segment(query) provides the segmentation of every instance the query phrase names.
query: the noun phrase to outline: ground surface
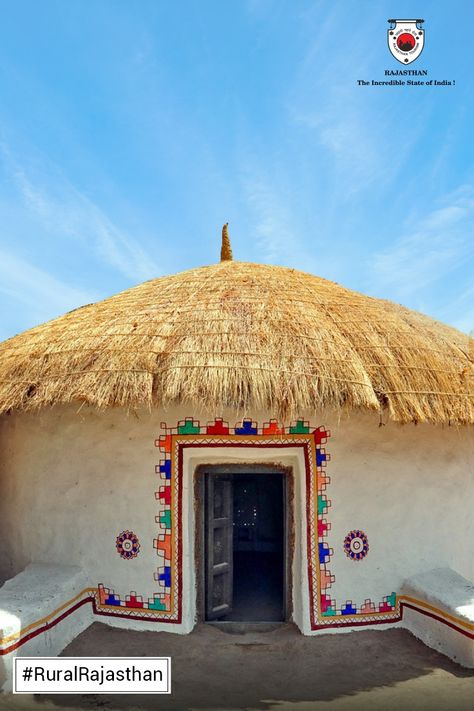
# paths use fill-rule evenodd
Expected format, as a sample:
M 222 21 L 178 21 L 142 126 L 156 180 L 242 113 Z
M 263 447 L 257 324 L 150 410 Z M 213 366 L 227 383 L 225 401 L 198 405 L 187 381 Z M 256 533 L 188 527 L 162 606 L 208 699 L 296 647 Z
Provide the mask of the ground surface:
M 97 708 L 106 710 L 157 709 L 168 711 L 238 710 L 267 711 L 353 710 L 376 711 L 474 711 L 474 670 L 466 670 L 426 647 L 404 630 L 361 631 L 344 634 L 304 637 L 290 624 L 272 631 L 229 634 L 209 625 L 199 625 L 191 635 L 184 636 L 167 633 L 124 631 L 96 622 L 63 652 L 63 656 L 172 656 L 172 696 L 57 696 L 43 697 L 0 696 L 0 709 L 50 711 Z

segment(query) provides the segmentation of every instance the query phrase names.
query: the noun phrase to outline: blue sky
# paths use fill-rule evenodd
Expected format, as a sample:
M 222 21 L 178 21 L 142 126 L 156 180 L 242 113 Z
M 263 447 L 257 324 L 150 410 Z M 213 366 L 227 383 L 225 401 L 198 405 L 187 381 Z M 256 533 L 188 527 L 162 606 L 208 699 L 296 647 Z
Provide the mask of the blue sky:
M 473 3 L 460 1 L 454 3 L 356 0 L 112 0 L 21 0 L 3 5 L 0 26 L 0 339 L 149 279 L 218 261 L 221 225 L 228 220 L 236 259 L 279 264 L 309 271 L 371 295 L 392 299 L 469 332 L 474 326 L 474 192 Z M 385 69 L 403 68 L 388 52 L 386 36 L 388 17 L 424 17 L 427 43 L 420 58 L 409 68 L 429 70 L 429 79 L 455 80 L 455 87 L 359 87 L 356 79 L 383 80 Z

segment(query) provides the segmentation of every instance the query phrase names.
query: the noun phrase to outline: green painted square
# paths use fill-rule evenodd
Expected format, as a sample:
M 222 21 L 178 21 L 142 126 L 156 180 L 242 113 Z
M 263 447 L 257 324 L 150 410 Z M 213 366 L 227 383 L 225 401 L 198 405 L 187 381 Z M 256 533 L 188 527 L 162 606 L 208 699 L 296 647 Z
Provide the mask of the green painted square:
M 166 611 L 166 606 L 164 602 L 158 598 L 154 598 L 153 602 L 149 604 L 148 609 L 164 611 Z
M 294 426 L 290 427 L 290 431 L 289 429 L 290 434 L 309 434 L 310 430 L 309 426 L 304 425 L 304 420 L 298 420 Z
M 185 420 L 185 424 L 178 426 L 178 434 L 200 434 L 200 426 L 193 423 L 193 420 Z
M 330 605 L 324 613 L 322 613 L 322 616 L 335 616 L 336 614 L 336 612 Z
M 166 510 L 162 512 L 161 512 L 159 516 L 159 523 L 163 525 L 166 529 L 171 529 L 171 512 L 170 510 Z
M 324 513 L 327 508 L 327 503 L 326 499 L 324 499 L 322 495 L 318 495 L 318 515 Z
M 393 607 L 395 607 L 396 601 L 396 594 L 395 592 L 391 592 L 393 593 L 387 597 L 387 603 Z

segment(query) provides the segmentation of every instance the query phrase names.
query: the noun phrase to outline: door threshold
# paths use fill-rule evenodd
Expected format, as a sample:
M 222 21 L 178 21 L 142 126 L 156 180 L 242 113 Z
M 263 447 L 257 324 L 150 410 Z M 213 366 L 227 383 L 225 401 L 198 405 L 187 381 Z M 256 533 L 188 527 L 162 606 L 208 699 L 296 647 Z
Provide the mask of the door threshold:
M 243 634 L 253 632 L 271 632 L 287 624 L 287 621 L 251 621 L 247 622 L 243 621 L 222 621 L 216 620 L 214 621 L 206 621 L 205 624 L 211 625 L 228 633 L 235 634 Z

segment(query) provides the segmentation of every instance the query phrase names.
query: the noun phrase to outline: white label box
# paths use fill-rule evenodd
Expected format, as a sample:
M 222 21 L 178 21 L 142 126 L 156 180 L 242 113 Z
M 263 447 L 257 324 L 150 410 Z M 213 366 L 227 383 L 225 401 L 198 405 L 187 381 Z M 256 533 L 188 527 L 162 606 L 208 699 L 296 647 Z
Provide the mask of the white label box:
M 171 694 L 171 657 L 82 657 L 78 658 L 68 657 L 17 657 L 14 661 L 14 678 L 13 693 L 38 694 L 42 693 L 55 694 L 82 694 L 86 693 L 129 694 Z

